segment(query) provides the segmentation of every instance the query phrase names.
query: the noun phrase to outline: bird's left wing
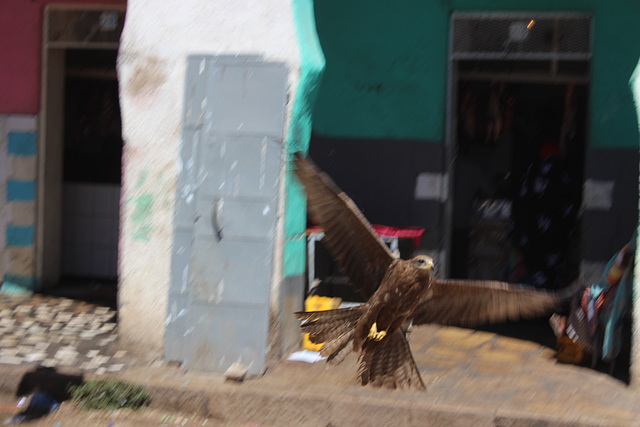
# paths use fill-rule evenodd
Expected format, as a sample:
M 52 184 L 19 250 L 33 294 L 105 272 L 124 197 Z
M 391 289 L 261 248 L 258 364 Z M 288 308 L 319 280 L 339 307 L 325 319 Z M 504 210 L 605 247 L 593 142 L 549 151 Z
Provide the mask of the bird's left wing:
M 309 211 L 314 222 L 323 227 L 325 235 L 323 242 L 343 272 L 347 276 L 352 287 L 367 299 L 373 294 L 394 258 L 386 245 L 380 239 L 370 224 L 351 199 L 335 185 L 329 177 L 318 170 L 312 162 L 302 157 L 300 153 L 295 153 L 295 174 L 302 183 L 306 191 Z
M 432 285 L 429 293 L 419 304 L 414 311 L 412 317 L 414 324 L 434 323 L 446 325 L 472 326 L 540 316 L 551 312 L 568 299 L 572 291 L 569 289 L 558 292 L 537 290 L 527 286 L 495 281 L 440 279 L 436 279 Z

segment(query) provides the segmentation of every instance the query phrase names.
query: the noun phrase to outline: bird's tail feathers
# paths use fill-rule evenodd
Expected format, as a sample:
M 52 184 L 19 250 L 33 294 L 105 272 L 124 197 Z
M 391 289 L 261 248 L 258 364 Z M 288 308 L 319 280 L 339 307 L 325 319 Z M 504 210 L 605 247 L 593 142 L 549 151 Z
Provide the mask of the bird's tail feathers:
M 378 346 L 369 346 L 365 344 L 360 357 L 360 363 L 358 371 L 358 380 L 363 385 L 371 384 L 375 387 L 383 387 L 391 389 L 411 389 L 426 390 L 425 386 L 414 359 L 404 332 L 398 328 L 393 334 L 390 340 Z
M 359 318 L 365 313 L 364 306 L 359 306 L 322 311 L 300 312 L 294 313 L 297 318 L 302 321 L 301 326 L 302 333 L 309 333 L 309 340 L 313 343 L 324 343 L 320 350 L 322 356 L 327 357 L 327 361 L 333 364 L 338 364 L 352 351 L 355 328 Z

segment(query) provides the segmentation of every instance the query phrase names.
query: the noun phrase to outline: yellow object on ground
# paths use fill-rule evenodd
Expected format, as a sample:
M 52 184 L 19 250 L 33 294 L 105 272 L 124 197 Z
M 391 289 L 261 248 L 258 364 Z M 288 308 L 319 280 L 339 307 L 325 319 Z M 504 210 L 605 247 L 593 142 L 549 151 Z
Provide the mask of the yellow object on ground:
M 310 295 L 305 301 L 305 311 L 324 311 L 339 308 L 342 301 L 341 298 L 333 298 L 314 295 Z M 323 344 L 324 343 L 314 344 L 309 339 L 309 334 L 307 333 L 303 335 L 303 348 L 312 351 L 319 351 Z

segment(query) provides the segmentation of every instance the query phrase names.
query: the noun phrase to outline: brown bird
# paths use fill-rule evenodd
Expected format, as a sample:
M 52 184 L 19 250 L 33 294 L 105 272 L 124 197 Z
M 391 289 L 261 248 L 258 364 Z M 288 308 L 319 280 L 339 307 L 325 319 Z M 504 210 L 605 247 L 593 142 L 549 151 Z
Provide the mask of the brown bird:
M 414 324 L 435 323 L 469 326 L 537 316 L 552 311 L 566 296 L 532 289 L 524 286 L 494 281 L 440 280 L 432 277 L 433 260 L 423 254 L 407 261 L 395 258 L 351 199 L 335 185 L 327 175 L 320 172 L 312 162 L 295 153 L 295 173 L 306 190 L 309 213 L 314 222 L 322 227 L 325 235 L 323 242 L 349 281 L 350 285 L 368 301 L 360 306 L 324 311 L 294 313 L 302 321 L 301 327 L 313 343 L 325 343 L 319 352 L 331 363 L 338 364 L 352 351 L 359 352 L 358 382 L 363 385 L 370 384 L 377 387 L 425 389 L 402 326 L 409 321 Z

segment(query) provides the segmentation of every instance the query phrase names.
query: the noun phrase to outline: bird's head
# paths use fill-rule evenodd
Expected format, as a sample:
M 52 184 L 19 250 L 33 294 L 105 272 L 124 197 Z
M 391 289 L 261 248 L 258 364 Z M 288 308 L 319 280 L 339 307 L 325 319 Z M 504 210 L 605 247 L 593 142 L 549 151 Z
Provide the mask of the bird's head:
M 419 255 L 417 256 L 411 260 L 411 264 L 420 269 L 424 269 L 430 271 L 433 269 L 434 265 L 433 259 L 431 257 L 424 255 Z

